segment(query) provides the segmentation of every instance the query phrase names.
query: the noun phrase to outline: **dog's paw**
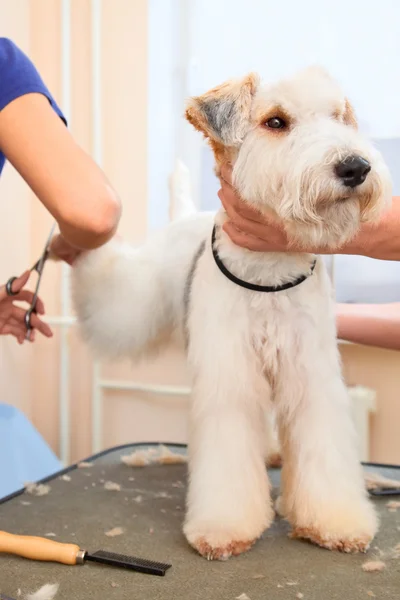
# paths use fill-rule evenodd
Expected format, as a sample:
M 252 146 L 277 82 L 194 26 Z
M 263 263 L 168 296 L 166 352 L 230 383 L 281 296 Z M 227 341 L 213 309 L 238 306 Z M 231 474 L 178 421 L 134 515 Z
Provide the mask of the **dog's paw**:
M 235 532 L 219 528 L 209 529 L 200 525 L 194 527 L 189 525 L 185 527 L 185 534 L 189 543 L 194 549 L 198 551 L 200 555 L 210 560 L 226 560 L 232 556 L 236 556 L 249 550 L 262 532 L 258 536 L 251 539 L 246 538 L 244 539 L 239 538 Z
M 372 504 L 366 501 L 359 506 L 352 506 L 352 509 L 342 507 L 333 513 L 329 511 L 321 520 L 321 515 L 311 523 L 307 524 L 299 522 L 293 525 L 293 530 L 290 537 L 305 539 L 321 547 L 331 550 L 335 550 L 347 553 L 367 552 L 378 528 L 378 520 Z
M 325 532 L 312 528 L 298 527 L 290 534 L 292 538 L 299 539 L 304 539 L 324 548 L 331 550 L 335 550 L 347 553 L 367 552 L 370 546 L 373 536 L 366 533 L 364 534 L 360 534 L 356 537 L 351 537 L 341 536 L 335 533 Z
M 267 509 L 262 517 L 258 519 L 250 519 L 228 523 L 221 523 L 221 520 L 215 521 L 202 521 L 188 520 L 185 524 L 184 529 L 184 533 L 190 545 L 199 552 L 199 554 L 210 560 L 225 560 L 232 556 L 236 556 L 249 550 L 273 520 L 273 512 L 272 507 L 267 505 Z

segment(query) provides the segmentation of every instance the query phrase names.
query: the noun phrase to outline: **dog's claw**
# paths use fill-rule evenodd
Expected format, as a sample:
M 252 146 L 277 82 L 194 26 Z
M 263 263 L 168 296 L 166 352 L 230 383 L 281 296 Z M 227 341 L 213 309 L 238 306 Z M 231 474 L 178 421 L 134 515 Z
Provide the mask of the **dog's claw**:
M 290 536 L 291 538 L 298 539 L 303 539 L 311 542 L 319 546 L 330 550 L 334 550 L 346 553 L 366 553 L 370 546 L 371 536 L 366 535 L 362 535 L 352 538 L 340 538 L 340 537 L 324 535 L 320 532 L 311 528 L 298 527 L 294 529 Z
M 204 537 L 198 539 L 191 544 L 199 553 L 209 561 L 215 560 L 224 561 L 228 560 L 232 556 L 236 556 L 249 550 L 255 542 L 255 540 L 249 541 L 233 541 L 223 546 L 214 547 L 209 544 Z

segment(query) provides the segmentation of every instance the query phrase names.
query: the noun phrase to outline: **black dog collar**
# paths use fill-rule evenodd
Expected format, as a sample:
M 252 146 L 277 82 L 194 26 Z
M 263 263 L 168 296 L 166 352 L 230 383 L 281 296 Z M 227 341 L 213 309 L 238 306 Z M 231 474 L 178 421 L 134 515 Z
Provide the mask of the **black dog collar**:
M 277 286 L 263 286 L 250 283 L 239 279 L 228 270 L 221 260 L 215 247 L 216 235 L 216 226 L 214 225 L 212 233 L 212 250 L 214 259 L 216 264 L 222 273 L 232 282 L 242 287 L 253 291 L 262 292 L 275 292 L 284 291 L 295 287 L 299 285 L 312 275 L 316 265 L 316 260 L 312 263 L 309 274 L 299 276 L 296 280 Z

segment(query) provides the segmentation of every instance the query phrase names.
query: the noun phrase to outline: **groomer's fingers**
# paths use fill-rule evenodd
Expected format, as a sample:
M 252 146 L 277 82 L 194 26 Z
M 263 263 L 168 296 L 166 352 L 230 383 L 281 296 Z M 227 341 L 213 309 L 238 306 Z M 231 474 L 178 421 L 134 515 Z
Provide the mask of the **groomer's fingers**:
M 31 327 L 37 330 L 43 335 L 46 337 L 50 338 L 54 335 L 49 325 L 41 320 L 35 313 L 32 313 L 31 318 Z
M 4 335 L 10 335 L 14 336 L 17 340 L 19 344 L 23 343 L 25 339 L 25 335 L 26 331 L 20 326 L 15 324 L 9 323 L 7 323 L 2 329 L 1 334 Z
M 17 295 L 13 297 L 13 301 L 26 302 L 30 305 L 33 301 L 34 297 L 34 293 L 30 291 L 26 290 L 21 290 Z M 41 299 L 37 297 L 36 306 L 37 313 L 43 315 L 45 311 L 44 309 L 44 305 Z
M 222 179 L 220 181 L 221 185 L 221 189 L 219 190 L 218 195 L 227 213 L 231 217 L 235 214 L 241 215 L 249 220 L 262 223 L 265 219 L 258 210 L 250 206 L 244 201 L 240 197 L 237 191 L 228 183 Z
M 223 225 L 224 230 L 235 244 L 241 247 L 257 252 L 264 252 L 271 251 L 270 244 L 264 240 L 250 234 L 245 233 L 242 231 L 236 228 L 234 224 L 228 222 Z
M 232 185 L 232 169 L 231 165 L 227 164 L 223 164 L 220 170 L 220 179 L 224 181 L 229 185 Z
M 31 271 L 27 270 L 12 283 L 11 289 L 13 293 L 17 293 L 17 292 L 21 291 L 28 281 L 30 276 L 30 272 Z
M 43 301 L 38 297 L 36 301 L 36 310 L 37 314 L 42 315 L 46 314 L 45 313 L 45 307 Z
M 28 281 L 30 275 L 30 271 L 28 270 L 20 276 L 14 280 L 11 286 L 12 293 L 16 293 L 20 291 Z M 0 301 L 4 300 L 4 299 L 8 298 L 8 296 L 5 285 L 4 285 L 0 287 Z
M 6 326 L 2 331 L 2 335 L 11 335 L 17 339 L 18 344 L 22 345 L 24 341 L 24 335 L 22 331 L 18 328 L 17 328 L 10 326 Z
M 218 197 L 220 200 L 223 207 L 228 215 L 231 219 L 235 218 L 237 215 L 236 209 L 235 208 L 234 203 L 228 202 L 228 200 L 227 195 L 223 192 L 222 187 L 218 192 Z
M 240 214 L 252 220 L 259 220 L 262 218 L 259 212 L 249 206 L 241 199 L 239 195 L 233 187 L 222 179 L 221 182 L 221 188 L 218 193 L 218 196 L 222 203 L 228 215 L 231 210 L 233 214 Z
M 273 247 L 276 243 L 280 246 L 286 246 L 287 242 L 286 234 L 278 223 L 274 220 L 261 222 L 249 219 L 241 214 L 235 213 L 230 214 L 228 213 L 229 219 L 236 229 L 242 232 L 242 233 L 256 237 L 269 243 Z
M 239 198 L 233 189 L 234 188 L 227 187 L 222 181 L 221 188 L 218 192 L 218 196 L 227 214 L 231 220 L 235 220 L 240 216 L 250 222 L 260 223 L 264 223 L 264 217 L 255 209 L 251 207 Z
M 23 341 L 25 341 L 27 332 L 26 328 L 25 323 L 22 323 L 18 320 L 15 317 L 11 316 L 8 321 L 8 323 L 4 327 L 8 326 L 11 327 L 14 333 L 12 334 L 14 335 Z M 31 331 L 31 336 L 30 340 L 33 341 L 35 336 L 34 335 L 32 340 L 32 335 L 34 332 L 34 330 Z
M 49 338 L 53 336 L 52 330 L 47 324 L 40 320 L 40 319 L 35 313 L 31 313 L 31 326 L 36 329 L 45 336 Z M 22 323 L 24 323 L 25 316 L 26 312 L 25 310 L 17 306 L 13 306 L 13 310 L 12 313 L 13 317 Z

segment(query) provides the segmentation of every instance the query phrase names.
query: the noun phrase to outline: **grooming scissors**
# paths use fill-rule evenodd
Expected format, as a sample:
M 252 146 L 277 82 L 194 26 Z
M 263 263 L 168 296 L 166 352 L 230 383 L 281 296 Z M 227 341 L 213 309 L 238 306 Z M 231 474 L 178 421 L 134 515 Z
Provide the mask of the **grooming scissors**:
M 52 227 L 41 256 L 40 257 L 30 270 L 31 272 L 36 271 L 38 275 L 36 286 L 31 304 L 25 315 L 24 320 L 27 331 L 26 338 L 29 341 L 31 332 L 33 328 L 31 324 L 31 317 L 33 313 L 36 313 L 36 307 L 38 296 L 40 286 L 44 268 L 44 266 L 48 257 L 50 244 L 55 230 L 56 223 L 54 223 Z M 15 296 L 20 292 L 13 292 L 12 287 L 13 282 L 18 278 L 16 277 L 11 277 L 6 284 L 6 292 L 8 296 Z

